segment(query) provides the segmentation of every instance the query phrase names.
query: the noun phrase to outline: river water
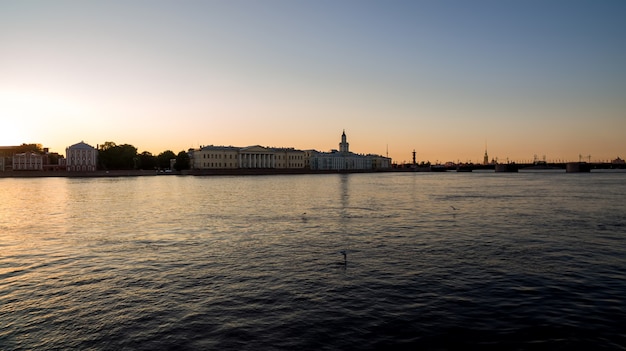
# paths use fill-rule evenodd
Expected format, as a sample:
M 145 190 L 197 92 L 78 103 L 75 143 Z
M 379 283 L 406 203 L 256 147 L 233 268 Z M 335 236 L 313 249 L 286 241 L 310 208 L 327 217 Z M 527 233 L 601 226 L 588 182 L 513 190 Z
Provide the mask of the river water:
M 626 173 L 462 173 L 450 172 L 268 176 L 167 176 L 124 178 L 0 178 L 0 350 L 327 350 L 416 349 L 626 349 Z

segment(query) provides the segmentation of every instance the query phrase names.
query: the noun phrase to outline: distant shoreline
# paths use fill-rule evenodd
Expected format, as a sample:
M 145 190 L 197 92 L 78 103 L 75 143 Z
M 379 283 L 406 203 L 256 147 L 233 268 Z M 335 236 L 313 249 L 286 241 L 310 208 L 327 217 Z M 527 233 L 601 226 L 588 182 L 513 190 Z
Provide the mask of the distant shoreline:
M 102 170 L 96 171 L 85 172 L 53 171 L 10 171 L 0 172 L 0 178 L 30 178 L 53 177 L 76 178 L 136 177 L 145 176 L 170 176 L 175 175 L 182 176 L 226 176 L 249 175 L 287 175 L 310 174 L 327 174 L 360 173 L 375 173 L 404 172 L 409 170 L 401 169 L 369 170 L 320 170 L 294 169 L 221 169 L 219 170 L 193 170 L 173 171 L 169 172 L 149 170 L 112 170 L 106 171 Z
M 444 172 L 456 173 L 465 171 L 444 168 L 440 170 L 427 167 L 420 167 L 416 168 L 396 168 L 369 170 L 321 170 L 299 169 L 216 169 L 172 171 L 138 170 L 106 170 L 73 172 L 65 171 L 8 171 L 0 172 L 0 178 L 47 178 L 52 177 L 75 178 L 100 178 L 158 176 L 238 176 L 283 175 L 328 174 L 359 174 L 392 173 L 433 172 L 437 173 Z M 554 172 L 565 172 L 565 169 L 557 168 L 526 167 L 518 169 L 521 172 L 545 172 L 549 173 Z M 592 172 L 606 171 L 625 172 L 626 174 L 626 169 L 621 165 L 612 165 L 616 167 L 604 168 L 591 168 Z M 493 169 L 479 168 L 475 168 L 475 172 L 488 171 L 493 172 Z
M 158 174 L 154 171 L 132 170 L 116 170 L 114 171 L 68 172 L 69 171 L 10 171 L 0 172 L 0 178 L 30 178 L 53 177 L 65 177 L 69 178 L 92 177 L 119 177 L 142 176 L 154 176 Z

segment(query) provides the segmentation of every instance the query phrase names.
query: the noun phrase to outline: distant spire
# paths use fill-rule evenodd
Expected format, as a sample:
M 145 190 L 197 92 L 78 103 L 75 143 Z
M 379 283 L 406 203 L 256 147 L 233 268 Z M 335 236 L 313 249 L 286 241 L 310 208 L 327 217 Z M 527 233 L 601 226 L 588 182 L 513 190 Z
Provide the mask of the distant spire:
M 483 164 L 485 165 L 489 164 L 487 149 L 487 142 L 485 139 L 485 151 L 484 155 Z

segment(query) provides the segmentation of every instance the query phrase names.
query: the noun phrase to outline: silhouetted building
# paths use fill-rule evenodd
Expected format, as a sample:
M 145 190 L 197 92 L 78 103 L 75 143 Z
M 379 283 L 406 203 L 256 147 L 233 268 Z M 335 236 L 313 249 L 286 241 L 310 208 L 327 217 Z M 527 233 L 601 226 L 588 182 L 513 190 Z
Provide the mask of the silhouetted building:
M 487 147 L 485 147 L 485 151 L 483 161 L 483 165 L 487 165 L 489 164 L 489 160 L 487 151 Z
M 18 151 L 20 147 L 18 146 L 0 146 L 0 171 L 4 171 L 9 170 L 11 169 L 12 159 L 12 155 L 18 152 Z

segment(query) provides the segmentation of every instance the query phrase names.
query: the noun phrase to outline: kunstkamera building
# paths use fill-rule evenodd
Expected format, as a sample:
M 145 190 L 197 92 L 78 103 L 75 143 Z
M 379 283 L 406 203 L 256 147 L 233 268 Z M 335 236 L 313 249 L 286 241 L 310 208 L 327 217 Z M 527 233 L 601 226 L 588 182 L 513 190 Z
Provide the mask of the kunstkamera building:
M 349 151 L 349 146 L 344 130 L 339 145 L 339 150 L 332 150 L 328 152 L 322 152 L 314 150 L 299 150 L 292 148 L 281 148 L 265 147 L 257 145 L 245 147 L 223 146 L 204 146 L 189 151 L 192 169 L 206 170 L 227 169 L 303 169 L 307 168 L 313 170 L 370 170 L 391 168 L 391 159 L 383 156 L 371 154 L 366 155 L 356 154 Z

